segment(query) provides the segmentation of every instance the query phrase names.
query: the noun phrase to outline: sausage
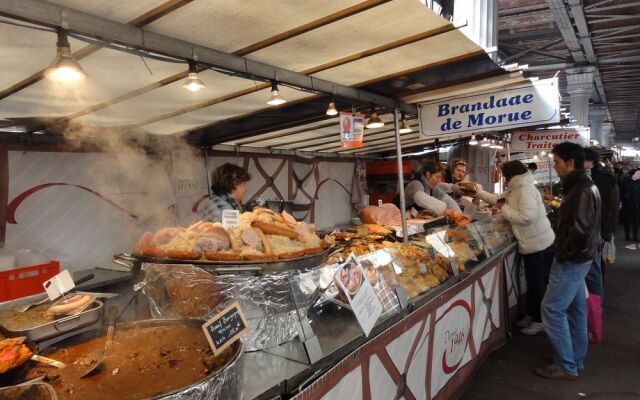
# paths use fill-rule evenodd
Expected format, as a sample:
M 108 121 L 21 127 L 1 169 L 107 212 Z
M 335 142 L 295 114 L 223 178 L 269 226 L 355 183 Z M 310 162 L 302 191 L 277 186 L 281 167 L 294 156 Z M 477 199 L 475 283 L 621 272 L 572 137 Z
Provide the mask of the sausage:
M 246 228 L 241 233 L 241 238 L 244 243 L 252 248 L 257 249 L 261 243 L 261 239 L 258 232 L 258 229 L 254 228 Z
M 47 311 L 48 314 L 56 315 L 67 314 L 72 312 L 83 307 L 89 303 L 93 300 L 92 296 L 88 295 L 76 295 L 70 298 L 59 302 L 55 305 L 49 308 Z
M 284 224 L 276 223 L 271 223 L 271 224 L 260 221 L 253 221 L 252 226 L 261 230 L 266 234 L 278 235 L 285 236 L 293 240 L 298 239 L 298 233 L 290 228 Z
M 293 216 L 285 211 L 284 210 L 281 214 L 282 217 L 285 222 L 290 224 L 295 225 L 297 222 Z
M 258 229 L 256 229 L 258 235 L 263 247 L 265 256 L 266 255 L 270 255 L 273 253 L 272 250 L 270 243 L 269 243 L 265 234 L 262 230 Z

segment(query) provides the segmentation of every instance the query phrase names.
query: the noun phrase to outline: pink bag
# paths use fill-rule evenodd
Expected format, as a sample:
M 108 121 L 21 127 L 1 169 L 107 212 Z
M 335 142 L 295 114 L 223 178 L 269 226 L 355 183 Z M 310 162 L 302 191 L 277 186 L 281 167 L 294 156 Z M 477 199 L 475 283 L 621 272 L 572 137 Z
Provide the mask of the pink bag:
M 589 342 L 593 344 L 602 342 L 603 333 L 602 332 L 602 315 L 601 298 L 597 295 L 589 292 L 589 296 L 586 300 L 587 319 L 587 323 Z

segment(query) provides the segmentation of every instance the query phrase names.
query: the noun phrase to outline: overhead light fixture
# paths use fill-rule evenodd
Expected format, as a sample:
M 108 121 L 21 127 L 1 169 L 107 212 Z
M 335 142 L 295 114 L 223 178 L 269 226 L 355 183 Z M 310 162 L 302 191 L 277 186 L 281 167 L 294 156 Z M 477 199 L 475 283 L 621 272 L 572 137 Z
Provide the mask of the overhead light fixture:
M 271 92 L 268 102 L 267 100 L 267 104 L 277 106 L 275 105 L 280 105 L 286 103 L 287 101 L 285 98 L 280 95 L 276 81 L 271 81 Z
M 538 161 L 539 159 L 538 155 L 536 153 L 533 157 L 534 162 L 535 161 Z
M 481 142 L 481 147 L 489 147 L 490 145 L 490 144 L 489 140 L 485 137 Z
M 57 54 L 44 73 L 44 76 L 49 80 L 58 83 L 62 83 L 66 84 L 79 82 L 84 80 L 87 76 L 87 74 L 73 56 L 71 52 L 66 30 L 62 29 L 57 29 Z
M 332 96 L 327 108 L 326 113 L 326 115 L 333 116 L 337 115 L 338 113 L 338 111 L 335 105 L 335 98 Z
M 545 157 L 547 153 L 545 151 L 541 151 L 540 154 L 541 157 Z
M 501 141 L 498 140 L 497 142 L 496 140 L 495 147 L 493 147 L 497 150 L 503 150 L 504 148 L 504 147 Z
M 182 86 L 182 88 L 189 91 L 194 93 L 201 90 L 205 88 L 206 86 L 202 80 L 198 76 L 195 62 L 189 61 L 189 72 L 188 76 L 185 80 L 185 82 Z
M 372 105 L 370 117 L 365 127 L 368 129 L 373 129 L 380 128 L 384 126 L 384 122 L 380 119 L 376 111 L 375 110 L 375 104 L 373 107 Z
M 412 128 L 409 125 L 406 119 L 405 113 L 403 111 L 401 114 L 401 117 L 399 129 L 399 133 L 408 133 L 412 132 Z
M 469 141 L 469 145 L 474 146 L 475 146 L 479 143 L 478 142 L 476 138 L 475 134 L 472 134 L 472 135 Z

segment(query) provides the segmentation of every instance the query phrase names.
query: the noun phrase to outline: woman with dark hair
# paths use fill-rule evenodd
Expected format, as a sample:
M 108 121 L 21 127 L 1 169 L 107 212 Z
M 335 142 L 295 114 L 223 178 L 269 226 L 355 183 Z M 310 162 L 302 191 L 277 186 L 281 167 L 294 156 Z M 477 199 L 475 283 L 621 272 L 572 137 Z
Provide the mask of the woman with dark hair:
M 527 315 L 515 324 L 523 328 L 522 332 L 528 335 L 534 335 L 544 330 L 541 317 L 541 304 L 546 288 L 546 277 L 553 259 L 551 247 L 555 238 L 550 222 L 546 216 L 546 210 L 540 194 L 534 184 L 533 176 L 521 161 L 508 161 L 502 165 L 502 171 L 508 190 L 501 195 L 494 194 L 479 190 L 478 197 L 483 200 L 497 206 L 504 218 L 510 222 L 515 236 L 518 241 L 518 249 L 523 258 L 527 288 Z
M 243 213 L 242 201 L 246 191 L 247 185 L 251 178 L 248 172 L 236 165 L 230 163 L 226 163 L 212 171 L 211 177 L 211 188 L 213 196 L 198 208 L 198 213 L 202 219 L 214 222 L 222 222 L 222 210 L 237 210 Z
M 442 190 L 442 188 L 438 187 L 441 182 L 444 171 L 444 169 L 440 163 L 433 161 L 427 161 L 423 166 L 420 179 L 413 180 L 405 187 L 405 202 L 407 207 L 415 205 L 433 212 L 440 215 L 451 215 L 454 211 L 462 212 L 455 201 Z

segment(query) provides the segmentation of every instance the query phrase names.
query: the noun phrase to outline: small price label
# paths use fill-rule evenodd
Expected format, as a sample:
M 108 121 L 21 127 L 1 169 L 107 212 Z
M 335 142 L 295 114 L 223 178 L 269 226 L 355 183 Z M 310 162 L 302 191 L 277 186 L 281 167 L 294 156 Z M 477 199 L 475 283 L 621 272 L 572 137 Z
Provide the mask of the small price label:
M 43 283 L 43 286 L 50 300 L 55 300 L 75 287 L 75 284 L 68 270 L 65 269 L 61 272 Z
M 383 205 L 383 203 L 382 199 L 378 199 L 378 205 L 379 207 Z
M 223 351 L 241 337 L 247 334 L 251 330 L 241 309 L 239 304 L 236 302 L 226 308 L 204 324 L 202 326 L 205 335 L 215 355 Z
M 423 263 L 418 263 L 418 267 L 420 272 L 424 274 L 428 273 L 428 271 L 427 266 Z
M 435 257 L 435 252 L 433 247 L 428 247 L 427 251 L 430 259 L 433 261 L 435 260 L 436 256 Z
M 223 210 L 222 215 L 222 223 L 225 228 L 234 228 L 239 226 L 240 220 L 240 214 L 238 210 Z

